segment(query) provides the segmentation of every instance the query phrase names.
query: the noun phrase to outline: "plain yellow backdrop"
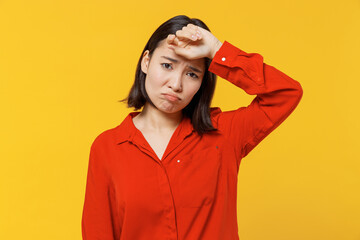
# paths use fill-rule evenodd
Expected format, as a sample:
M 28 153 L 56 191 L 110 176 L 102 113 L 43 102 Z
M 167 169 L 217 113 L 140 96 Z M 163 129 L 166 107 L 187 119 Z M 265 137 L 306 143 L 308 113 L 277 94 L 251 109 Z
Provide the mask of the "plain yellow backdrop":
M 136 64 L 149 37 L 159 25 L 173 16 L 182 14 L 202 19 L 220 41 L 227 41 L 245 51 L 260 53 L 264 58 L 264 62 L 275 67 L 301 83 L 304 93 L 301 102 L 289 118 L 255 148 L 242 162 L 239 173 L 238 194 L 238 213 L 239 235 L 241 240 L 360 240 L 360 181 L 359 106 L 360 0 L 336 1 L 314 0 L 292 1 L 279 0 L 229 1 L 127 1 L 103 0 L 81 1 L 77 0 L 39 1 L 1 0 L 0 5 L 0 105 L 1 112 L 0 165 L 0 239 L 69 240 L 81 239 L 81 220 L 90 145 L 96 136 L 104 130 L 117 126 L 131 110 L 117 101 L 127 95 L 133 82 Z M 224 111 L 248 105 L 254 97 L 219 77 L 212 106 L 219 106 Z

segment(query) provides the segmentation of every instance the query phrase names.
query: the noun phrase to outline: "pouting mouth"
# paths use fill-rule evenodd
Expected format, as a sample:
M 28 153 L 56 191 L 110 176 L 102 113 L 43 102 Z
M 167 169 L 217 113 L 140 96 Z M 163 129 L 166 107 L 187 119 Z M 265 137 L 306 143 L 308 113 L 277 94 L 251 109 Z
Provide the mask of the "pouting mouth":
M 173 94 L 164 93 L 163 95 L 169 99 L 169 100 L 173 100 L 173 101 L 177 100 L 181 100 L 179 97 Z

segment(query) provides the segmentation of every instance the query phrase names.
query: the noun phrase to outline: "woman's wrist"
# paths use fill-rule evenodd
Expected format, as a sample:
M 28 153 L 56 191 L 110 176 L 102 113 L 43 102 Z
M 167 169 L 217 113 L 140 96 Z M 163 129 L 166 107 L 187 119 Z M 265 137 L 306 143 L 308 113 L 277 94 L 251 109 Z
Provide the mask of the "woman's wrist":
M 212 49 L 211 55 L 211 59 L 213 59 L 216 53 L 221 47 L 223 43 L 219 41 L 217 41 Z

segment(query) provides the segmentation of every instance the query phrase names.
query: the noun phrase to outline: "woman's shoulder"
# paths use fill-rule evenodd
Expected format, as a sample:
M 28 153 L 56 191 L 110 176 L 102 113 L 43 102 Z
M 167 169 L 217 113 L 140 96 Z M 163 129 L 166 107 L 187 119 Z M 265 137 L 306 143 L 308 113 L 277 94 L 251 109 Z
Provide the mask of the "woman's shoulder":
M 126 130 L 129 130 L 129 126 L 125 126 L 128 120 L 129 116 L 127 116 L 122 120 L 120 124 L 117 124 L 117 125 L 110 128 L 104 129 L 106 130 L 101 130 L 95 137 L 93 141 L 93 144 L 96 145 L 102 145 L 106 144 L 113 143 L 119 138 L 121 134 L 119 133 L 124 133 L 125 135 Z
M 107 144 L 110 142 L 112 142 L 116 135 L 116 130 L 118 127 L 117 125 L 116 127 L 112 127 L 112 128 L 100 131 L 94 138 L 92 143 L 92 147 L 99 147 Z
M 210 116 L 213 117 L 217 115 L 223 111 L 218 107 L 211 107 L 210 110 Z
M 104 130 L 97 134 L 94 140 L 93 139 L 93 144 L 98 145 L 110 144 L 113 145 L 120 142 L 125 140 L 128 139 L 129 135 L 134 131 L 134 127 L 132 123 L 131 117 L 135 116 L 137 112 L 131 112 L 122 120 L 120 124 Z
M 246 116 L 247 112 L 243 110 L 246 110 L 246 107 L 242 107 L 235 109 L 231 110 L 227 110 L 223 111 L 218 107 L 214 107 L 210 108 L 210 116 L 213 123 L 216 128 L 221 127 L 223 127 L 229 124 L 232 124 L 235 116 L 238 118 L 246 117 L 243 115 L 245 114 Z
M 219 107 L 211 107 L 210 110 L 210 116 L 212 123 L 215 128 L 218 128 L 218 117 L 221 115 L 222 111 Z

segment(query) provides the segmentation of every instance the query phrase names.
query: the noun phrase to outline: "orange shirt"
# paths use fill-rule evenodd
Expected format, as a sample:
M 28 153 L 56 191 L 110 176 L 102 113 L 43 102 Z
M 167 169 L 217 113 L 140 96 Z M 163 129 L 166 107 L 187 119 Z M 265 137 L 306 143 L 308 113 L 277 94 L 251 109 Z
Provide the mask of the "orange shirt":
M 218 131 L 204 135 L 201 139 L 193 128 L 189 118 L 184 117 L 173 134 L 161 160 L 157 156 L 139 130 L 133 124 L 132 119 L 139 112 L 131 112 L 121 124 L 98 135 L 91 146 L 84 205 L 82 219 L 82 235 L 84 240 L 239 240 L 237 220 L 237 175 L 241 160 L 272 131 L 288 117 L 298 104 L 302 96 L 302 88 L 299 83 L 275 68 L 262 62 L 264 57 L 257 53 L 247 53 L 225 41 L 212 60 L 208 70 L 252 95 L 257 95 L 247 107 L 240 107 L 236 110 L 223 112 L 218 108 L 211 108 L 211 120 Z

